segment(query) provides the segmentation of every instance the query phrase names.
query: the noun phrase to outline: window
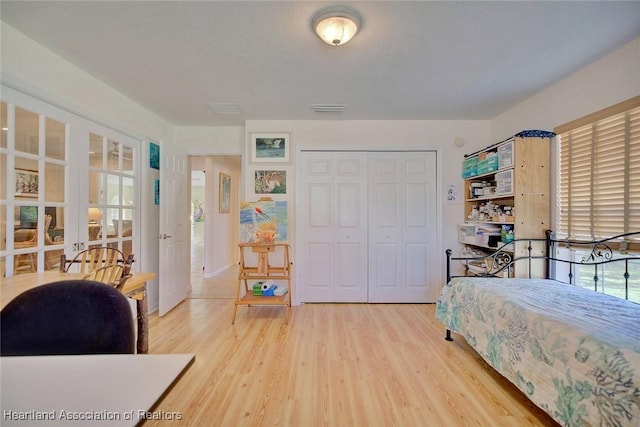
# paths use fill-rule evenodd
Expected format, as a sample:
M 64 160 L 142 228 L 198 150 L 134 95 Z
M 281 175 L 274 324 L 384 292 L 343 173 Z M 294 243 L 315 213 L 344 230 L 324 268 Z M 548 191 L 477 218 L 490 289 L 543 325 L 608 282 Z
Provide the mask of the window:
M 557 191 L 558 213 L 556 224 L 557 233 L 561 236 L 576 239 L 598 239 L 640 230 L 640 95 L 622 103 L 556 128 L 559 142 L 559 175 Z

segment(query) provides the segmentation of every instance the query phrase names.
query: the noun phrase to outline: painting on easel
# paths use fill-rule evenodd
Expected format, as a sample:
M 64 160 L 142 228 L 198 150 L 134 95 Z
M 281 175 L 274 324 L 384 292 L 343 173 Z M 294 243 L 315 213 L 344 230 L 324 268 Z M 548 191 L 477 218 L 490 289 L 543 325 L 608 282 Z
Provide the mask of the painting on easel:
M 287 230 L 288 226 L 287 213 L 287 201 L 274 201 L 267 198 L 252 202 L 242 202 L 240 205 L 240 216 L 239 239 L 239 243 L 282 243 L 287 241 Z

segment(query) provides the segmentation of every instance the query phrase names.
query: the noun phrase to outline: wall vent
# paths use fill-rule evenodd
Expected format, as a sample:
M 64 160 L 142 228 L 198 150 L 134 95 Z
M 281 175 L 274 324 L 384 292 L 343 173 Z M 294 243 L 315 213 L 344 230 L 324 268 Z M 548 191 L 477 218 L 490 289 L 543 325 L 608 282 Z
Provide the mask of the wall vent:
M 321 113 L 342 113 L 344 110 L 346 106 L 345 104 L 312 104 L 312 108 L 314 112 Z

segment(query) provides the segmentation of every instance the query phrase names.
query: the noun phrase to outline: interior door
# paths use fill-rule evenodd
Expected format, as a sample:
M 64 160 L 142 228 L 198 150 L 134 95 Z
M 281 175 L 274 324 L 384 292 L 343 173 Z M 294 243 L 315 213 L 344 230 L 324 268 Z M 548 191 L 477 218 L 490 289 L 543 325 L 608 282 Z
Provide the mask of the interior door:
M 369 194 L 368 211 L 369 255 L 369 302 L 434 302 L 437 296 L 437 281 L 438 277 L 436 261 L 436 156 L 434 152 L 382 152 L 369 154 Z
M 190 180 L 187 173 L 187 154 L 165 143 L 161 148 L 160 187 L 160 203 L 159 250 L 160 256 L 159 279 L 159 315 L 162 316 L 183 300 L 185 299 L 190 287 L 190 262 L 188 258 L 188 234 L 189 228 L 187 222 L 189 215 L 187 208 L 187 184 Z
M 302 227 L 304 236 L 302 252 L 303 284 L 301 290 L 301 302 L 367 302 L 367 275 L 366 158 L 360 153 L 338 152 L 302 152 L 301 172 L 303 185 L 301 209 Z

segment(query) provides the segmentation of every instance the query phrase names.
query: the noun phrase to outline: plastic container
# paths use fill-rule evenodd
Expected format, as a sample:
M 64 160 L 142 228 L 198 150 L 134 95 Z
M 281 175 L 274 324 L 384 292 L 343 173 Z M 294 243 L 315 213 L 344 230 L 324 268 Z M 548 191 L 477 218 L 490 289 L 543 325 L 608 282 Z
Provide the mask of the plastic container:
M 478 161 L 477 171 L 479 175 L 495 171 L 498 169 L 498 155 L 491 155 L 493 156 L 488 156 L 483 159 Z
M 500 169 L 513 166 L 514 162 L 514 158 L 513 141 L 509 141 L 502 145 L 497 148 L 498 164 L 498 168 Z
M 496 189 L 495 193 L 498 195 L 509 194 L 513 194 L 513 169 L 509 169 L 495 174 Z
M 478 156 L 470 156 L 472 157 L 465 158 L 463 162 L 463 172 L 462 174 L 463 178 L 468 178 L 474 176 L 478 174 Z

